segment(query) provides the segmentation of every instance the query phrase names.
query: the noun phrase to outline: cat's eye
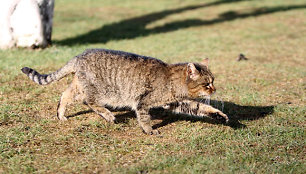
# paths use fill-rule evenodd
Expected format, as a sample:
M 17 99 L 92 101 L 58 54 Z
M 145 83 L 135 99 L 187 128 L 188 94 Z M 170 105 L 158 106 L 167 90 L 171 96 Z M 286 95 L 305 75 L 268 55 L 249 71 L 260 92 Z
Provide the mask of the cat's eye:
M 203 83 L 203 87 L 204 87 L 208 88 L 210 84 L 211 83 L 205 83 L 204 85 Z

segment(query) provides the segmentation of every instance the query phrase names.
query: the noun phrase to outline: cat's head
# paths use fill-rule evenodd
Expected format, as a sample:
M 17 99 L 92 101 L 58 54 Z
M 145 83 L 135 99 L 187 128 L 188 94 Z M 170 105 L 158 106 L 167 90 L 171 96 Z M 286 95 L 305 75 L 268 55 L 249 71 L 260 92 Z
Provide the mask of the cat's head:
M 187 77 L 186 81 L 188 89 L 188 93 L 189 97 L 194 98 L 209 96 L 214 93 L 216 89 L 213 84 L 214 80 L 214 77 L 208 68 L 208 57 L 201 62 L 199 63 L 188 63 L 187 65 L 187 69 L 186 71 Z

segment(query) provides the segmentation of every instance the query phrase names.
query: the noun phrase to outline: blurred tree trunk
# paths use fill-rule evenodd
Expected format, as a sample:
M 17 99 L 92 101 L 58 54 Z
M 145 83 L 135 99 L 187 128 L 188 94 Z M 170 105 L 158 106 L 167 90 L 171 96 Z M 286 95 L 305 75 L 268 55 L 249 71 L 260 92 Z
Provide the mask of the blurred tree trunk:
M 26 47 L 35 48 L 39 47 L 44 48 L 51 44 L 52 24 L 54 4 L 54 0 L 0 0 L 0 48 L 5 49 L 15 47 Z

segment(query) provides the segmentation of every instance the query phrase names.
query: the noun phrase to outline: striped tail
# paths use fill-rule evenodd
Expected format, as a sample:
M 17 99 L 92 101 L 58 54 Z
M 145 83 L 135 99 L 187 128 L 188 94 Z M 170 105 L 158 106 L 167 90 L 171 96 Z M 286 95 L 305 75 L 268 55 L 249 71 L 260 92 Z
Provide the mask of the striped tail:
M 47 85 L 54 81 L 57 81 L 61 79 L 67 75 L 75 72 L 75 66 L 76 58 L 70 60 L 65 66 L 58 70 L 52 73 L 48 74 L 41 74 L 36 71 L 36 70 L 26 67 L 22 68 L 21 71 L 25 74 L 33 81 L 38 84 L 43 85 Z

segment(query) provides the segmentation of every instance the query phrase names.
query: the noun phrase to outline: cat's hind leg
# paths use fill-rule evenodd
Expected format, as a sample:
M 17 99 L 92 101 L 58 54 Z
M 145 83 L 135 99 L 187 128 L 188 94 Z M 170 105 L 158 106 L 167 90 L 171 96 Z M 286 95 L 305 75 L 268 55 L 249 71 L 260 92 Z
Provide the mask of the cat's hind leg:
M 58 104 L 57 114 L 57 118 L 60 120 L 64 121 L 68 119 L 63 115 L 65 114 L 66 106 L 70 104 L 75 100 L 75 95 L 76 97 L 77 91 L 78 81 L 76 76 L 75 76 L 72 82 L 68 88 L 63 92 L 60 100 Z
M 88 106 L 95 112 L 106 120 L 111 123 L 114 123 L 116 119 L 114 115 L 106 108 L 105 107 L 99 106 L 95 104 L 91 104 L 87 103 Z

